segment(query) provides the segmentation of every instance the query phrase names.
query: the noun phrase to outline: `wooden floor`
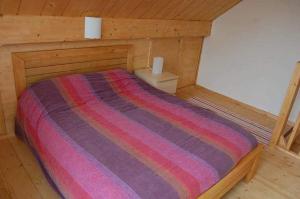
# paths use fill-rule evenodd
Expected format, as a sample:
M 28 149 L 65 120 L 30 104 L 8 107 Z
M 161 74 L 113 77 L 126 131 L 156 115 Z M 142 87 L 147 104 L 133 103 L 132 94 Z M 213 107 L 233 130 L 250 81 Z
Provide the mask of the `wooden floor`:
M 0 140 L 0 199 L 14 198 L 19 199 L 34 199 L 38 198 L 49 199 L 55 199 L 60 197 L 52 190 L 28 147 L 22 142 L 16 138 L 6 139 Z M 257 174 L 251 182 L 247 184 L 242 181 L 223 198 L 227 199 L 298 199 L 300 195 L 300 160 L 289 156 L 275 149 L 273 150 L 268 149 L 264 151 L 260 165 Z M 182 90 L 177 94 L 181 97 L 186 98 L 193 95 L 199 94 L 199 89 L 187 88 L 186 90 Z M 224 99 L 224 103 L 228 103 L 228 106 L 236 107 L 236 105 L 227 102 L 225 98 L 219 96 L 218 99 L 219 103 Z M 241 110 L 244 107 L 238 106 Z M 207 91 L 207 95 L 209 96 L 209 91 Z M 193 93 L 189 91 L 194 90 Z M 240 110 L 241 112 L 248 112 Z

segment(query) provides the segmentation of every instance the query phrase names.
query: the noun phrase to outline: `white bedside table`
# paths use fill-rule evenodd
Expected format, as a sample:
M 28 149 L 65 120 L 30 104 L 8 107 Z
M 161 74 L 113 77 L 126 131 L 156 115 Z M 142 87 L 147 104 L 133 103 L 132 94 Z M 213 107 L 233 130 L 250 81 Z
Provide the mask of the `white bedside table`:
M 152 68 L 144 68 L 146 69 L 141 69 L 135 70 L 135 75 L 149 84 L 156 88 L 171 94 L 175 94 L 176 92 L 177 86 L 178 76 L 168 72 L 163 72 L 162 74 L 158 75 L 153 75 L 151 69 Z

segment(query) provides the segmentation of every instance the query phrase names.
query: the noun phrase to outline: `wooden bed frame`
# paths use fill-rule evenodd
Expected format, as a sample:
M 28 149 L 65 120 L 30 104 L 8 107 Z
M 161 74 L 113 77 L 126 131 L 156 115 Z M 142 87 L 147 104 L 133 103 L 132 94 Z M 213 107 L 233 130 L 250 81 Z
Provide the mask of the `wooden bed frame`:
M 39 81 L 61 75 L 76 73 L 81 73 L 107 70 L 115 68 L 124 68 L 131 72 L 133 71 L 132 61 L 133 59 L 133 50 L 131 45 L 117 45 L 115 46 L 102 46 L 85 48 L 69 49 L 47 50 L 31 52 L 18 52 L 12 54 L 12 58 L 14 69 L 16 92 L 18 98 L 24 89 L 31 84 Z M 242 159 L 231 172 L 215 185 L 197 198 L 200 199 L 216 199 L 220 198 L 242 179 L 245 178 L 245 182 L 249 182 L 255 174 L 263 147 L 259 145 Z
M 25 88 L 30 85 L 41 80 L 52 78 L 58 76 L 69 74 L 102 71 L 117 68 L 123 68 L 132 73 L 133 69 L 132 63 L 133 61 L 133 47 L 129 45 L 116 45 L 112 46 L 103 46 L 80 48 L 59 49 L 55 50 L 49 50 L 26 52 L 20 52 L 12 53 L 12 59 L 14 71 L 15 83 L 17 98 Z

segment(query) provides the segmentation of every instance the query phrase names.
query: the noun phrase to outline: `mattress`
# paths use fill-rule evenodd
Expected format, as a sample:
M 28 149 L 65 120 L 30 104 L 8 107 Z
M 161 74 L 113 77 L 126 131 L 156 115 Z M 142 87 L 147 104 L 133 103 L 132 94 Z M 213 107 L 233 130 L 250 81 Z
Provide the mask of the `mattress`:
M 110 70 L 110 71 L 95 73 L 70 75 L 42 81 L 28 88 L 21 96 L 18 103 L 17 116 L 17 131 L 25 137 L 55 187 L 64 198 L 85 198 L 126 199 L 145 198 L 143 199 L 195 198 L 215 184 L 233 169 L 238 162 L 257 145 L 255 138 L 243 128 L 219 116 L 208 110 L 194 106 L 176 97 L 156 89 L 134 76 L 121 69 Z

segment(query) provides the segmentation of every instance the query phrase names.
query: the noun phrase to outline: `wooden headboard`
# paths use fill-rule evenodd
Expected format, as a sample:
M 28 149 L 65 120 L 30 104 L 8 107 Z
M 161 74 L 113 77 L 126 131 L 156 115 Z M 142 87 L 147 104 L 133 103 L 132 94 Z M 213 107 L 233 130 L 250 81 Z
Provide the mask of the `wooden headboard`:
M 117 45 L 113 46 L 102 46 L 82 48 L 63 49 L 53 50 L 49 50 L 26 52 L 17 52 L 12 54 L 16 92 L 17 98 L 26 87 L 36 82 L 58 76 L 69 74 L 102 71 L 117 68 L 123 68 L 130 72 L 133 70 L 132 61 L 133 57 L 132 46 L 128 45 Z

